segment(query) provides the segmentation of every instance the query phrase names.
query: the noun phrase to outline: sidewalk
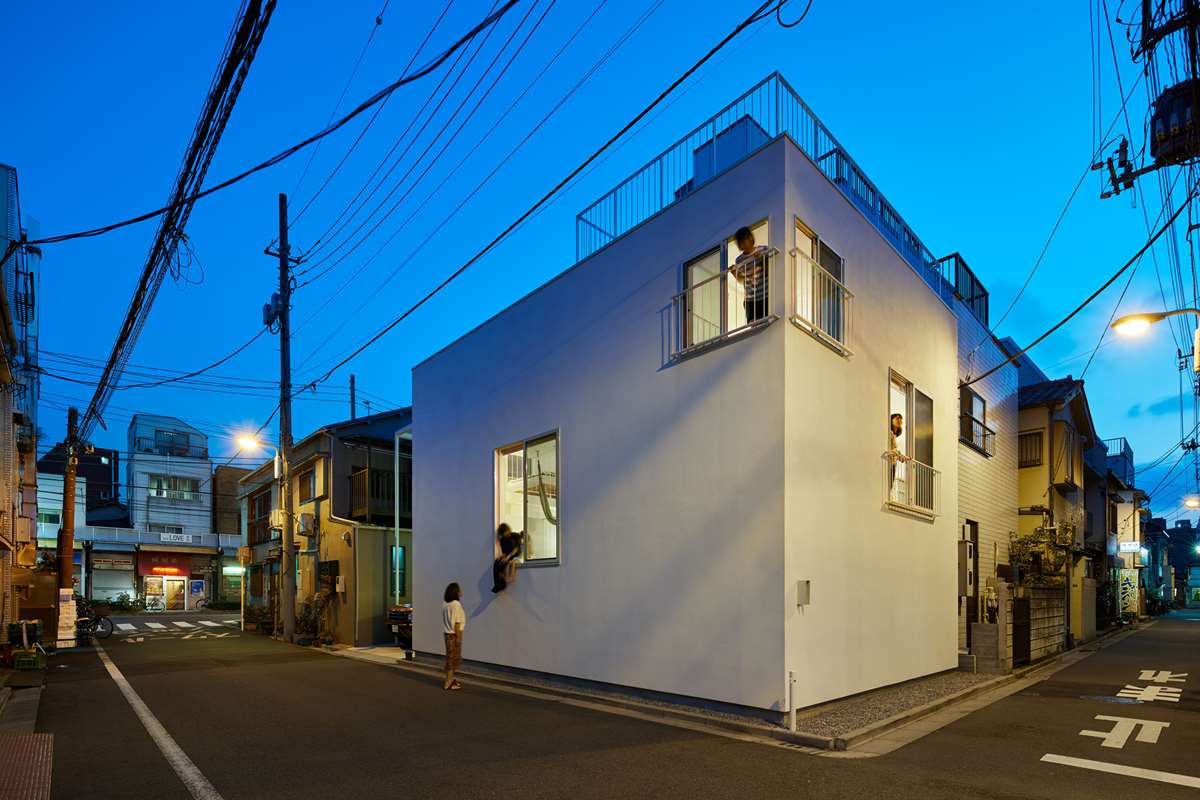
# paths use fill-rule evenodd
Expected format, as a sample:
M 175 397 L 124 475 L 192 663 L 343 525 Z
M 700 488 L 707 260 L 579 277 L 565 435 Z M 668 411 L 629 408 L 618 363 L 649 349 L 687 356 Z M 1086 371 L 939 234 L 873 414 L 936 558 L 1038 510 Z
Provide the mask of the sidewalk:
M 457 674 L 475 684 L 502 691 L 526 693 L 546 699 L 569 700 L 608 709 L 672 720 L 690 726 L 704 726 L 785 742 L 820 751 L 863 750 L 863 755 L 880 755 L 928 733 L 1074 663 L 1146 626 L 1140 624 L 1107 631 L 1091 642 L 1002 676 L 954 671 L 936 674 L 798 711 L 796 731 L 755 718 L 635 697 L 614 691 L 585 689 L 531 676 L 517 676 L 472 665 Z M 427 658 L 407 659 L 404 648 L 385 646 L 325 648 L 326 653 L 415 672 L 440 679 L 441 665 Z M 884 736 L 888 740 L 882 745 L 866 746 Z
M 53 735 L 34 733 L 45 674 L 44 670 L 18 671 L 0 669 L 0 798 L 16 800 L 49 800 L 51 786 L 53 743 Z

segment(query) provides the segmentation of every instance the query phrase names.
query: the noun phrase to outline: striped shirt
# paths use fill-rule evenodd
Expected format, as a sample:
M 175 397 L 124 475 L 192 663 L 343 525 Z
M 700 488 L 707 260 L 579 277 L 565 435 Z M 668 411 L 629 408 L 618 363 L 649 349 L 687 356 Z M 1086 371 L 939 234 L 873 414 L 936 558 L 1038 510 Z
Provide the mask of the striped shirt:
M 767 287 L 767 270 L 766 247 L 760 246 L 748 254 L 744 253 L 739 255 L 736 260 L 734 269 L 735 275 L 744 282 L 745 302 L 761 302 L 766 299 Z

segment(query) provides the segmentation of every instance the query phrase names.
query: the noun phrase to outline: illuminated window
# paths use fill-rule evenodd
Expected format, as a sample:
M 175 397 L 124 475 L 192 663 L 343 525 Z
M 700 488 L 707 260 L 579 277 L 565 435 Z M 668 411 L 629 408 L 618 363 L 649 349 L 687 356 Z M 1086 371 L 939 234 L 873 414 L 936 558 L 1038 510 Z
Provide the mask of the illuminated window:
M 524 532 L 521 559 L 524 564 L 555 563 L 559 560 L 560 527 L 558 518 L 559 480 L 558 433 L 552 434 L 513 445 L 496 451 L 496 526 L 506 522 L 514 531 Z

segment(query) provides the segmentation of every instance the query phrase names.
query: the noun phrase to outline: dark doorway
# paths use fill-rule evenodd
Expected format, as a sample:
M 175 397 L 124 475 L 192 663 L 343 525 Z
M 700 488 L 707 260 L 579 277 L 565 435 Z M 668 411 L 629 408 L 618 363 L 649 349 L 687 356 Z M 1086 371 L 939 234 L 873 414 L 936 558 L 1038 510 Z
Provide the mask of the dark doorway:
M 1013 663 L 1014 667 L 1025 665 L 1030 662 L 1031 648 L 1031 631 L 1030 602 L 1029 598 L 1014 598 L 1012 608 L 1012 635 Z

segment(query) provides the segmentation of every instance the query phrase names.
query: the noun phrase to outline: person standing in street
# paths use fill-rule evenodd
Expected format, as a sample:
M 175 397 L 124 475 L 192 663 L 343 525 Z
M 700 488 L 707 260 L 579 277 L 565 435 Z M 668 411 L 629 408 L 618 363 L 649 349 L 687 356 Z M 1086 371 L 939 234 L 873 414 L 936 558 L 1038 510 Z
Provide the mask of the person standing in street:
M 460 683 L 455 679 L 455 673 L 461 665 L 462 653 L 462 639 L 466 621 L 465 611 L 461 603 L 462 591 L 457 582 L 452 582 L 445 588 L 443 607 L 443 627 L 445 646 L 445 671 L 444 690 L 458 690 L 462 688 Z

